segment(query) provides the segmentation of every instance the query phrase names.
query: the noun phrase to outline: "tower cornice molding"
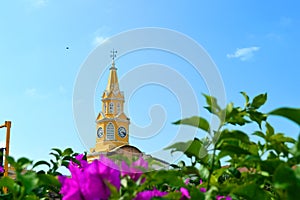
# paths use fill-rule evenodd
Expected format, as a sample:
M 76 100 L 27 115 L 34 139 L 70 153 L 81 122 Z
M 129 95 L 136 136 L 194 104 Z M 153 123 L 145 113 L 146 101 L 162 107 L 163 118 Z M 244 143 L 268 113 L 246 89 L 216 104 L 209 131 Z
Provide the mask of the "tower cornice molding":
M 125 101 L 124 98 L 102 98 L 101 102 L 102 101 L 103 102 L 104 101 L 111 100 L 124 101 Z
M 115 118 L 106 118 L 108 117 L 101 119 L 100 120 L 96 120 L 96 123 L 107 122 L 114 122 L 112 121 L 121 122 L 128 122 L 131 120 L 129 118 L 125 119 Z

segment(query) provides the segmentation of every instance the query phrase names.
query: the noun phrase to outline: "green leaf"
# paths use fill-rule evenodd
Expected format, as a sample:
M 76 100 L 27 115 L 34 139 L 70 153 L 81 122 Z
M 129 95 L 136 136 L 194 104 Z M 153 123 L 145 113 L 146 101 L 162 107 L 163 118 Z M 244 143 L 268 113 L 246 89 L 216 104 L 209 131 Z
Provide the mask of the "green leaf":
M 172 152 L 176 152 L 177 151 L 181 152 L 185 152 L 191 144 L 194 141 L 189 141 L 185 142 L 178 142 L 171 145 L 163 149 L 166 150 L 172 149 L 171 153 Z
M 17 177 L 17 178 L 22 184 L 25 188 L 25 194 L 29 194 L 32 190 L 38 186 L 38 181 L 39 181 L 37 177 L 37 174 L 34 172 L 28 171 L 27 173 L 23 174 L 19 174 Z
M 250 143 L 250 142 L 249 138 L 247 134 L 241 131 L 237 130 L 230 131 L 226 129 L 222 131 L 220 137 L 219 136 L 219 141 L 226 140 L 238 140 L 244 143 Z
M 15 182 L 12 178 L 8 177 L 2 177 L 0 180 L 0 187 L 6 187 L 8 188 L 10 192 L 15 193 L 19 193 L 20 189 L 20 186 L 16 183 Z
M 270 159 L 263 161 L 261 161 L 261 169 L 262 171 L 266 171 L 270 173 L 270 174 L 274 174 L 274 172 L 278 166 L 282 164 L 284 162 L 280 160 L 275 158 L 276 159 L 271 159 L 270 157 Z
M 171 167 L 175 169 L 180 169 L 181 167 L 175 164 L 170 164 L 170 168 Z
M 222 110 L 219 105 L 218 106 L 217 99 L 215 97 L 204 94 L 203 95 L 206 99 L 206 104 L 207 102 L 208 106 L 203 107 L 209 111 L 209 112 L 218 116 L 218 117 L 221 121 L 222 123 L 225 118 L 226 113 L 226 109 Z
M 16 162 L 13 157 L 9 156 L 5 159 L 7 159 L 8 163 L 15 167 L 16 166 Z
M 53 151 L 57 152 L 59 156 L 62 156 L 63 153 L 60 149 L 56 148 L 52 148 Z
M 41 165 L 46 165 L 50 168 L 51 165 L 46 161 L 42 160 L 37 162 L 33 165 L 32 169 L 33 168 L 34 168 Z
M 207 151 L 205 147 L 203 146 L 203 142 L 196 138 L 192 141 L 183 142 L 179 142 L 165 148 L 165 150 L 172 149 L 170 153 L 178 151 L 180 152 L 184 152 L 186 156 L 190 157 L 190 158 L 194 156 L 195 157 L 199 159 L 200 159 L 206 156 L 207 155 Z
M 32 161 L 27 158 L 23 157 L 22 157 L 18 159 L 15 165 L 15 167 L 14 165 L 16 171 L 20 172 L 25 169 L 30 165 L 32 164 Z
M 68 148 L 64 150 L 62 154 L 62 156 L 70 156 L 73 152 L 72 148 Z
M 241 177 L 241 173 L 237 168 L 233 167 L 229 167 L 228 170 L 234 177 L 239 178 Z
M 141 191 L 148 187 L 146 186 L 163 185 L 171 185 L 175 187 L 180 187 L 184 186 L 184 184 L 182 180 L 182 173 L 178 170 L 160 170 L 156 171 L 152 171 L 151 173 L 146 173 L 146 180 L 143 184 L 139 186 L 139 190 Z
M 49 154 L 54 156 L 57 161 L 60 160 L 60 155 L 52 152 L 49 153 Z
M 44 174 L 37 174 L 39 181 L 39 185 L 44 185 L 51 186 L 60 187 L 61 185 L 57 178 L 58 177 L 52 176 L 54 175 Z
M 296 123 L 300 126 L 300 108 L 294 108 L 282 107 L 284 108 L 279 108 L 272 111 L 267 114 L 272 115 L 276 115 L 284 117 Z
M 274 174 L 274 186 L 276 189 L 288 191 L 287 192 L 286 194 L 283 193 L 284 196 L 281 196 L 281 199 L 287 199 L 289 200 L 298 199 L 299 195 L 298 191 L 300 190 L 300 181 L 296 176 L 295 171 L 289 167 L 285 165 L 280 165 L 276 170 Z
M 24 197 L 23 196 L 23 200 L 41 200 L 41 199 L 34 195 L 28 195 Z
M 255 121 L 259 126 L 261 129 L 261 124 L 263 120 L 264 122 L 267 118 L 267 115 L 257 111 L 248 111 L 248 112 L 250 116 L 249 116 L 251 120 Z
M 266 139 L 266 137 L 263 132 L 259 131 L 255 131 L 252 135 L 255 135 L 260 137 L 264 139 Z
M 264 104 L 265 104 L 265 103 L 267 99 L 267 93 L 263 94 L 261 94 L 255 97 L 254 98 L 251 104 L 251 108 L 252 107 L 256 109 L 260 107 Z
M 199 178 L 200 174 L 198 168 L 191 166 L 187 166 L 182 168 L 182 172 L 187 175 L 197 175 Z
M 228 105 L 227 103 L 226 110 L 226 119 L 227 117 L 228 116 L 229 116 L 231 112 L 232 112 L 234 107 L 233 103 L 229 103 Z
M 204 94 L 202 95 L 205 97 L 206 101 L 207 105 L 208 104 L 212 111 L 212 113 L 216 113 L 220 111 L 221 109 L 217 102 L 217 99 L 215 97 Z
M 290 187 L 295 183 L 296 179 L 295 175 L 293 171 L 290 167 L 286 166 L 283 164 L 278 167 L 277 168 L 274 175 L 274 185 L 276 188 L 285 189 L 286 189 Z
M 233 125 L 239 124 L 237 125 L 243 125 L 250 122 L 250 121 L 244 118 L 247 114 L 246 110 L 239 107 L 235 107 L 233 108 L 232 108 L 231 112 L 227 112 L 226 115 L 226 119 L 227 123 L 229 123 Z
M 246 103 L 245 101 L 245 106 L 248 107 L 249 103 L 249 96 L 244 92 L 239 92 L 244 96 Z
M 230 156 L 237 155 L 251 155 L 251 152 L 242 148 L 237 145 L 233 144 L 224 144 L 217 149 L 221 150 L 221 151 L 218 156 L 220 158 L 221 158 L 228 155 Z
M 79 164 L 80 162 L 76 160 L 73 156 L 64 156 L 62 160 L 65 161 L 74 161 L 75 162 Z M 78 162 L 76 162 L 76 161 L 77 161 Z
M 285 137 L 284 134 L 280 133 L 276 133 L 278 134 L 273 135 L 270 137 L 270 141 L 273 141 L 271 140 L 281 143 L 281 142 L 283 143 L 287 142 L 291 143 L 295 143 L 297 141 L 295 140 L 294 139 L 289 137 Z
M 179 124 L 188 125 L 196 127 L 201 129 L 209 133 L 210 132 L 210 128 L 209 124 L 206 119 L 202 118 L 203 117 L 194 116 L 193 117 L 187 118 L 180 120 L 177 121 L 172 124 L 174 124 L 178 125 Z
M 110 195 L 110 199 L 120 199 L 120 195 L 116 187 L 109 182 L 110 181 L 105 180 L 104 181 L 106 185 L 110 190 L 111 194 Z
M 279 157 L 272 151 L 271 150 L 268 154 L 268 155 L 267 159 L 270 160 L 276 159 Z
M 174 192 L 170 192 L 166 195 L 165 195 L 162 197 L 155 197 L 150 200 L 162 199 L 164 200 L 171 199 L 180 199 L 181 197 L 181 192 L 176 191 Z
M 204 181 L 207 180 L 208 180 L 209 174 L 210 172 L 208 168 L 202 165 L 200 165 L 199 168 L 199 172 L 200 176 Z
M 267 194 L 264 190 L 260 188 L 258 184 L 252 183 L 246 183 L 245 185 L 239 186 L 235 189 L 234 188 L 233 193 L 242 197 L 246 199 L 250 199 L 269 200 L 269 198 Z
M 0 199 L 3 200 L 9 200 L 13 199 L 13 197 L 12 193 L 9 193 L 5 194 L 0 194 Z
M 267 137 L 272 137 L 270 136 L 274 135 L 275 131 L 274 133 L 274 129 L 267 121 L 265 127 L 266 125 L 266 133 Z
M 199 188 L 193 187 L 191 187 L 189 192 L 191 197 L 191 199 L 204 200 L 205 198 L 205 196 L 203 192 L 200 192 Z

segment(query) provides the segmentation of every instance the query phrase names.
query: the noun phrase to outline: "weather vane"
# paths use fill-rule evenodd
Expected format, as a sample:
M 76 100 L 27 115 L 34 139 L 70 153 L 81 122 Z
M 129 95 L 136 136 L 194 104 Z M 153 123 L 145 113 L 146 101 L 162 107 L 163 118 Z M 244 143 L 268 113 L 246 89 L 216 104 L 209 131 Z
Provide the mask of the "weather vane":
M 116 58 L 117 51 L 113 49 L 111 52 L 111 55 L 110 56 L 114 62 L 115 56 Z

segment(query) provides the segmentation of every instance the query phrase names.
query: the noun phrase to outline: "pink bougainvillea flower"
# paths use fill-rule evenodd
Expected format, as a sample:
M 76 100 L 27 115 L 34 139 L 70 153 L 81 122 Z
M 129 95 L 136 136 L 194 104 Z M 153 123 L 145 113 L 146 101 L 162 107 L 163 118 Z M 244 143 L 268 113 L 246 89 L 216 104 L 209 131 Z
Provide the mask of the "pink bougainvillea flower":
M 84 176 L 84 182 L 85 183 L 81 184 L 81 189 L 84 196 L 86 200 L 99 199 L 107 199 L 110 195 L 110 190 L 106 182 L 107 181 L 114 186 L 119 190 L 120 188 L 120 172 L 117 165 L 111 160 L 106 157 L 102 156 L 101 156 L 100 160 L 95 160 L 85 168 L 83 172 Z
M 84 159 L 84 154 L 77 154 L 79 155 L 75 156 L 76 160 L 78 160 L 80 164 L 80 167 L 84 168 L 88 166 L 88 162 Z
M 207 191 L 205 187 L 201 187 L 200 190 L 200 192 L 204 192 L 203 193 Z M 203 183 L 202 179 L 200 179 L 199 184 L 201 185 Z
M 60 193 L 63 195 L 63 200 L 89 200 L 108 199 L 110 195 L 110 190 L 107 184 L 114 186 L 119 190 L 120 186 L 120 172 L 117 165 L 109 159 L 103 156 L 101 156 L 99 160 L 95 160 L 89 164 L 84 163 L 81 167 L 74 165 L 74 163 L 70 163 L 69 168 L 71 173 L 71 177 L 66 177 L 60 176 L 59 179 L 62 185 Z
M 69 178 L 65 176 L 59 176 L 58 178 L 60 182 L 62 185 L 60 192 L 63 196 L 63 199 L 66 200 L 83 200 L 82 194 L 80 189 L 80 185 L 79 185 L 81 177 L 81 173 L 82 173 L 79 168 L 74 166 L 75 165 L 70 164 L 69 167 L 69 169 L 71 173 L 71 178 Z
M 156 189 L 152 190 L 148 190 L 144 191 L 138 193 L 136 197 L 135 196 L 134 200 L 150 200 L 154 197 L 162 197 L 168 194 L 167 192 L 163 192 Z
M 131 164 L 129 167 L 126 163 L 127 162 L 122 161 L 121 166 L 122 172 L 121 170 L 121 174 L 122 176 L 129 175 L 132 180 L 137 181 L 143 173 L 142 168 L 146 170 L 148 169 L 148 165 L 147 161 L 146 161 L 141 157 L 139 157 L 139 159 Z M 141 181 L 144 182 L 144 181 L 145 180 Z
M 182 194 L 182 195 L 180 199 L 180 200 L 184 200 L 192 198 L 191 197 L 188 190 L 185 188 L 182 187 L 181 186 L 180 191 Z
M 188 185 L 190 181 L 190 178 L 188 178 L 184 181 L 185 185 Z
M 0 167 L 0 173 L 4 173 L 5 170 L 4 169 L 1 165 Z
M 140 156 L 139 159 L 132 163 L 132 167 L 141 167 L 145 169 L 148 169 L 148 162 L 144 160 L 142 156 Z
M 217 195 L 216 198 L 216 200 L 231 200 L 233 199 L 229 196 L 225 196 Z

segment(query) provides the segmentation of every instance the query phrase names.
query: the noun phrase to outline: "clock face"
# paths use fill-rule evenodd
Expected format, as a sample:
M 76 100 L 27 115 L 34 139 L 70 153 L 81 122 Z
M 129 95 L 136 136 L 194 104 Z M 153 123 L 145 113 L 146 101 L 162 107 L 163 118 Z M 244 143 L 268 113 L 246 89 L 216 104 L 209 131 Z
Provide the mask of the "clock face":
M 103 128 L 101 127 L 99 127 L 97 131 L 97 135 L 99 139 L 100 138 L 103 136 Z
M 118 132 L 119 136 L 122 138 L 126 137 L 127 132 L 126 134 L 126 128 L 122 127 L 119 127 Z

